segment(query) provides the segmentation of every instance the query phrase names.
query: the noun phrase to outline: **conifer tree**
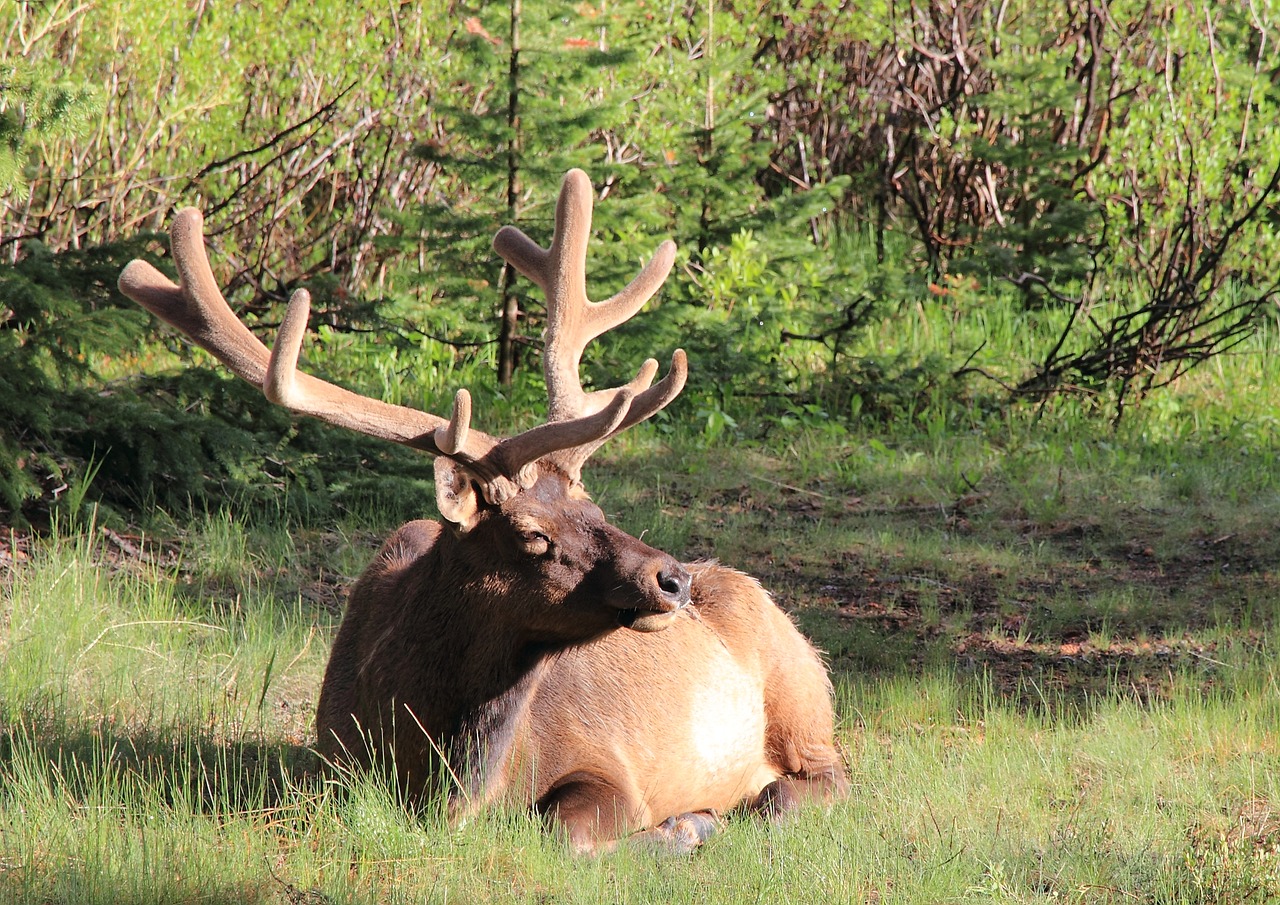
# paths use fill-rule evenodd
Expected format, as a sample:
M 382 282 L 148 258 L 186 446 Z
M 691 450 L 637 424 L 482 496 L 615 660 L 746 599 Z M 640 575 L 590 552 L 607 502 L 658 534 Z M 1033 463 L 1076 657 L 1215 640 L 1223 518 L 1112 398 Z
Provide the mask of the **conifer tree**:
M 574 165 L 590 170 L 601 154 L 590 144 L 589 137 L 612 119 L 617 107 L 614 93 L 601 89 L 600 74 L 621 58 L 590 39 L 587 13 L 547 0 L 508 0 L 507 4 L 459 4 L 446 90 L 435 103 L 444 125 L 440 132 L 418 145 L 417 154 L 443 170 L 450 193 L 424 208 L 414 230 L 425 265 L 418 277 L 431 295 L 441 298 L 449 311 L 441 332 L 461 343 L 498 343 L 497 369 L 500 383 L 510 383 L 528 334 L 521 322 L 538 315 L 539 305 L 526 284 L 494 257 L 488 242 L 501 224 L 516 224 L 540 235 L 550 223 L 555 195 L 563 172 Z
M 754 57 L 763 38 L 757 18 L 705 0 L 657 9 L 642 0 L 570 6 L 545 0 L 509 0 L 506 5 L 463 4 L 456 8 L 448 88 L 434 102 L 445 128 L 421 143 L 417 153 L 449 174 L 450 194 L 425 208 L 411 232 L 419 245 L 422 287 L 442 303 L 432 309 L 433 331 L 461 343 L 497 343 L 499 381 L 509 382 L 520 349 L 536 344 L 541 302 L 495 259 L 487 243 L 500 224 L 512 222 L 543 239 L 549 234 L 553 200 L 563 171 L 574 165 L 587 169 L 607 203 L 596 206 L 594 228 L 599 239 L 591 248 L 591 279 L 602 295 L 621 285 L 660 238 L 675 238 L 694 281 L 673 279 L 666 292 L 689 301 L 700 292 L 696 279 L 707 253 L 745 232 L 768 244 L 774 261 L 812 252 L 813 223 L 843 190 L 845 181 L 767 195 L 760 185 L 772 144 L 765 113 L 780 74 L 756 67 Z M 659 319 L 633 329 L 661 329 Z M 625 329 L 604 344 L 627 340 Z
M 92 89 L 65 81 L 58 81 L 42 69 L 26 67 L 16 62 L 9 62 L 0 67 L 0 196 L 25 182 L 24 172 L 31 163 L 30 157 L 41 139 L 56 135 L 75 135 L 84 131 L 100 107 L 100 98 Z

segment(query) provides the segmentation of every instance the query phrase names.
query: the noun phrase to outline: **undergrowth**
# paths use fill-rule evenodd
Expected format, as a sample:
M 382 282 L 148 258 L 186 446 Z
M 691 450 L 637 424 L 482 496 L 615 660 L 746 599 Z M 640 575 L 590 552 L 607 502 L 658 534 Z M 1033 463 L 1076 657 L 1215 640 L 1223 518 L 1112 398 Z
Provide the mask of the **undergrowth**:
M 671 861 L 628 849 L 597 859 L 576 858 L 531 815 L 496 812 L 459 829 L 428 813 L 408 813 L 375 777 L 325 775 L 312 749 L 314 703 L 348 586 L 396 522 L 433 513 L 426 458 L 346 447 L 319 424 L 278 423 L 299 459 L 261 463 L 256 491 L 150 513 L 143 528 L 95 503 L 92 486 L 119 473 L 109 457 L 62 495 L 46 533 L 11 531 L 0 545 L 0 900 L 52 902 L 621 902 L 862 901 L 1239 903 L 1280 898 L 1280 695 L 1275 664 L 1280 641 L 1280 564 L 1275 332 L 1270 327 L 1109 426 L 1088 397 L 1062 397 L 1039 409 L 982 405 L 985 378 L 965 377 L 973 392 L 884 396 L 859 419 L 827 410 L 827 400 L 760 399 L 698 390 L 600 449 L 587 472 L 588 488 L 618 526 L 686 559 L 713 557 L 758 576 L 828 657 L 837 695 L 839 734 L 855 789 L 847 801 L 774 827 L 736 818 L 694 858 Z M 442 411 L 454 387 L 472 383 L 479 426 L 505 432 L 534 424 L 543 399 L 536 378 L 501 392 L 479 378 L 480 364 L 445 369 L 430 346 L 395 352 L 361 337 L 321 335 L 307 367 L 371 395 Z M 916 318 L 871 324 L 863 341 L 913 354 L 972 323 L 925 308 Z M 306 468 L 329 503 L 314 506 L 282 470 Z M 273 423 L 248 415 L 231 423 L 261 431 Z M 1012 326 L 993 343 L 1021 341 Z
M 619 526 L 685 558 L 711 555 L 760 577 L 827 655 L 836 687 L 840 735 L 855 789 L 847 801 L 776 827 L 736 818 L 693 859 L 667 861 L 633 850 L 582 860 L 530 815 L 495 812 L 461 828 L 404 809 L 374 777 L 324 775 L 312 750 L 314 701 L 346 587 L 408 503 L 332 520 L 222 508 L 148 535 L 79 517 L 44 538 L 12 534 L 5 546 L 0 625 L 0 900 L 63 902 L 615 902 L 865 901 L 1238 903 L 1280 897 L 1277 646 L 1280 603 L 1275 450 L 1270 440 L 1269 356 L 1231 357 L 1183 384 L 1173 403 L 1104 431 L 1072 405 L 997 420 L 945 409 L 875 431 L 837 424 L 811 411 L 755 439 L 677 430 L 678 414 L 625 434 L 597 453 L 587 478 L 596 498 Z M 429 515 L 426 491 L 412 506 Z

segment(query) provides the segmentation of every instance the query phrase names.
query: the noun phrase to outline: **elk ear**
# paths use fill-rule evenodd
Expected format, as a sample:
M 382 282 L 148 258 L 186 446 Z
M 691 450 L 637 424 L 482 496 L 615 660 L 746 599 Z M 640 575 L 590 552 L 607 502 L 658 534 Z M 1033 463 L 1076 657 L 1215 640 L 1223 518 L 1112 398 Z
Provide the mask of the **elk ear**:
M 444 456 L 437 456 L 434 461 L 436 496 L 437 505 L 442 517 L 464 534 L 470 531 L 475 525 L 479 509 L 478 490 L 470 475 L 463 466 Z

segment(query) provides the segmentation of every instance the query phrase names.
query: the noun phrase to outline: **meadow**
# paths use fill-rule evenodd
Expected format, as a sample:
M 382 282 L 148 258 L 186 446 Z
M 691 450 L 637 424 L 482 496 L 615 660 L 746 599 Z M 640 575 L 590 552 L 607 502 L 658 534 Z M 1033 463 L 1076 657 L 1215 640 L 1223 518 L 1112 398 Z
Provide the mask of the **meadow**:
M 455 829 L 434 813 L 408 814 L 377 778 L 321 774 L 314 753 L 313 707 L 346 589 L 397 516 L 376 510 L 314 521 L 227 506 L 182 524 L 157 512 L 144 529 L 96 522 L 91 507 L 67 507 L 50 535 L 10 533 L 0 553 L 0 901 L 56 903 L 265 902 L 1264 902 L 1280 896 L 1280 698 L 1276 670 L 1280 610 L 1275 381 L 1277 335 L 1266 330 L 1110 428 L 1075 402 L 988 411 L 939 399 L 903 423 L 847 427 L 812 410 L 760 432 L 710 430 L 692 414 L 634 430 L 601 450 L 588 471 L 589 488 L 618 525 L 683 558 L 714 557 L 759 576 L 827 655 L 837 691 L 840 737 L 854 786 L 849 800 L 773 827 L 736 817 L 694 857 L 666 858 L 627 849 L 599 858 L 575 857 L 531 815 L 498 813 Z M 906 346 L 958 320 L 889 319 L 867 329 Z
M 23 0 L 0 42 L 0 902 L 59 905 L 428 903 L 1253 903 L 1280 901 L 1280 395 L 1277 234 L 1276 25 L 1262 4 L 957 2 L 610 2 L 173 4 Z M 375 398 L 443 412 L 460 385 L 474 392 L 477 427 L 505 435 L 536 423 L 546 402 L 538 365 L 544 302 L 521 281 L 508 285 L 488 241 L 504 222 L 546 239 L 555 187 L 569 165 L 590 170 L 599 198 L 590 262 L 593 298 L 617 289 L 661 238 L 681 247 L 671 280 L 642 316 L 595 343 L 583 366 L 588 384 L 613 384 L 646 356 L 689 350 L 690 385 L 669 409 L 604 446 L 586 469 L 587 486 L 616 525 L 685 560 L 713 557 L 758 577 L 828 658 L 852 794 L 775 826 L 737 816 L 690 858 L 633 849 L 580 858 L 531 814 L 495 812 L 455 828 L 432 808 L 410 813 L 378 776 L 324 772 L 314 751 L 316 695 L 349 588 L 389 530 L 434 511 L 429 461 L 286 416 L 188 350 L 114 290 L 121 265 L 136 255 L 170 267 L 161 234 L 181 204 L 204 208 L 215 278 L 255 333 L 271 333 L 289 290 L 306 285 L 317 302 L 304 367 Z M 499 382 L 498 310 L 515 319 L 512 384 Z

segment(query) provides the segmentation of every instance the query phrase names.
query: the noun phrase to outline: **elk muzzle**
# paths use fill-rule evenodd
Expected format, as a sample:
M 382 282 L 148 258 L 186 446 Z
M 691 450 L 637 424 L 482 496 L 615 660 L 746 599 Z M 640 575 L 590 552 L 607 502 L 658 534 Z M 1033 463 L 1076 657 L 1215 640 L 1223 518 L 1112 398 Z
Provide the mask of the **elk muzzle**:
M 659 631 L 671 626 L 680 610 L 689 605 L 691 597 L 691 575 L 685 567 L 671 556 L 652 549 L 636 541 L 649 554 L 636 564 L 633 581 L 634 585 L 641 593 L 641 599 L 633 602 L 639 605 L 619 606 L 618 622 L 621 626 L 643 632 Z M 614 604 L 630 602 L 619 600 Z

